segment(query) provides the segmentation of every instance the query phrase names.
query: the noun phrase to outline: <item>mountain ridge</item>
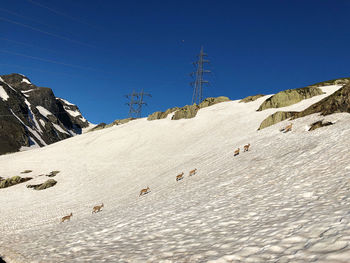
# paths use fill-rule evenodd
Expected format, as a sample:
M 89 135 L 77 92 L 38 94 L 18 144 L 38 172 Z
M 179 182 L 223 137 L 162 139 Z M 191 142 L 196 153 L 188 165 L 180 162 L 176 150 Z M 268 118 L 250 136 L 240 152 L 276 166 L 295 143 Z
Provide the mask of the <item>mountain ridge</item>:
M 0 154 L 10 153 L 35 147 L 42 147 L 82 133 L 82 128 L 88 127 L 89 123 L 82 115 L 77 106 L 63 99 L 56 97 L 50 88 L 37 86 L 31 83 L 30 79 L 23 75 L 15 73 L 0 76 Z

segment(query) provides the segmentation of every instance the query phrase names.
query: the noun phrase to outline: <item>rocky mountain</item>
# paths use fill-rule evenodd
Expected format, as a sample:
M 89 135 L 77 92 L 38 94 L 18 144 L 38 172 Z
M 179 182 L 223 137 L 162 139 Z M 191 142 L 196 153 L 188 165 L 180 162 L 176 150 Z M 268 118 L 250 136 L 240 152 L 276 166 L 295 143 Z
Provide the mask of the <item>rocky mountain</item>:
M 26 77 L 20 74 L 0 75 L 0 154 L 3 154 L 27 149 L 30 147 L 41 147 L 82 133 L 82 128 L 88 127 L 89 123 L 82 115 L 77 106 L 63 99 L 56 97 L 51 89 L 46 87 L 39 87 L 35 85 Z

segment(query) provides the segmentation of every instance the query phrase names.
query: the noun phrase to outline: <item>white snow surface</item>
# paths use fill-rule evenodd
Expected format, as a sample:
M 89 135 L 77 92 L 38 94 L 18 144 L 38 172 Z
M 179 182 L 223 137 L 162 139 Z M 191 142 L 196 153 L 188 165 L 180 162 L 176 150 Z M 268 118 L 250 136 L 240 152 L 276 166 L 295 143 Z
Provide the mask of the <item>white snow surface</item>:
M 30 81 L 24 78 L 23 78 L 21 82 L 23 83 L 32 84 Z
M 73 111 L 65 107 L 65 111 L 69 114 L 74 117 L 81 116 L 81 113 L 78 111 Z
M 0 85 L 0 97 L 3 101 L 7 101 L 9 97 L 7 93 L 3 87 L 3 86 Z
M 45 108 L 41 106 L 36 106 L 36 107 L 42 116 L 46 117 L 46 119 L 49 115 L 53 115 L 50 111 Z
M 195 118 L 174 121 L 167 119 L 152 121 L 144 119 L 135 120 L 126 124 L 81 135 L 30 151 L 0 156 L 0 177 L 14 176 L 27 169 L 34 170 L 29 176 L 35 177 L 31 181 L 0 190 L 0 254 L 9 262 L 336 262 L 350 262 L 350 181 L 349 158 L 350 114 L 345 113 L 322 116 L 315 114 L 293 121 L 293 131 L 281 134 L 279 128 L 288 124 L 288 120 L 258 131 L 259 124 L 272 113 L 278 110 L 301 110 L 337 90 L 339 86 L 324 87 L 327 93 L 284 108 L 255 111 L 268 95 L 248 104 L 234 101 L 220 103 L 200 110 Z M 48 177 L 40 176 L 54 170 L 62 171 L 54 178 L 58 183 L 53 187 L 40 192 L 25 187 L 27 183 L 34 184 L 46 181 Z M 335 123 L 311 132 L 305 131 L 305 126 L 322 119 Z M 233 157 L 233 150 L 248 143 L 252 144 L 250 150 Z M 103 202 L 104 207 L 101 212 L 92 215 L 92 207 Z M 69 222 L 60 223 L 60 218 L 72 212 L 73 216 Z M 151 191 L 146 195 L 139 197 L 140 190 L 149 186 Z M 176 183 L 175 176 L 181 172 L 185 173 L 184 179 Z M 188 172 L 197 167 L 197 174 L 189 177 Z
M 64 133 L 70 135 L 68 132 L 63 129 L 58 125 L 54 123 L 52 123 L 56 130 L 57 130 L 62 133 Z

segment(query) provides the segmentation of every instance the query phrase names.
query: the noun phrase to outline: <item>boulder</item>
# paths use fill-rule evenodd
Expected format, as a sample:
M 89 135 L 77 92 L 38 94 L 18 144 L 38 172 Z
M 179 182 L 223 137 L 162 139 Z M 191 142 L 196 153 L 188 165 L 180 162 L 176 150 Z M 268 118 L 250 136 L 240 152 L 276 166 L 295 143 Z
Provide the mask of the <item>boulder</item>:
M 162 119 L 166 118 L 168 115 L 169 114 L 179 109 L 178 107 L 175 107 L 168 109 L 164 112 L 158 111 L 153 113 L 148 116 L 147 120 L 151 120 Z
M 266 96 L 262 94 L 256 94 L 258 95 L 249 96 L 240 100 L 239 103 L 243 102 L 246 103 L 254 101 L 261 97 Z
M 278 111 L 273 114 L 269 116 L 265 119 L 263 120 L 258 129 L 259 130 L 270 126 L 282 121 L 290 118 L 294 116 L 298 113 L 296 112 L 290 112 Z
M 50 179 L 45 182 L 41 184 L 31 185 L 27 185 L 27 188 L 33 188 L 35 190 L 42 190 L 55 186 L 53 185 L 57 185 L 55 184 L 58 182 L 53 179 Z
M 312 124 L 311 125 L 311 126 L 308 131 L 312 131 L 318 128 L 320 128 L 326 126 L 333 125 L 333 123 L 331 122 L 324 122 L 324 124 L 322 120 L 320 121 L 318 121 Z
M 219 96 L 221 97 L 211 97 L 207 98 L 201 102 L 198 106 L 200 107 L 198 108 L 203 108 L 214 105 L 215 104 L 227 101 L 231 101 L 230 100 L 229 98 L 224 96 Z
M 195 104 L 191 105 L 187 105 L 177 110 L 172 117 L 172 120 L 187 119 L 195 117 L 199 109 L 199 106 Z
M 320 88 L 316 87 L 304 87 L 306 88 L 292 89 L 282 91 L 272 96 L 264 101 L 260 106 L 258 110 L 259 111 L 261 111 L 270 108 L 277 108 L 289 106 L 299 102 L 305 99 L 306 99 L 319 95 L 324 94 L 322 90 Z
M 13 177 L 1 180 L 0 181 L 0 188 L 5 188 L 21 183 L 31 180 L 33 178 L 29 177 L 22 178 L 19 176 L 13 176 Z

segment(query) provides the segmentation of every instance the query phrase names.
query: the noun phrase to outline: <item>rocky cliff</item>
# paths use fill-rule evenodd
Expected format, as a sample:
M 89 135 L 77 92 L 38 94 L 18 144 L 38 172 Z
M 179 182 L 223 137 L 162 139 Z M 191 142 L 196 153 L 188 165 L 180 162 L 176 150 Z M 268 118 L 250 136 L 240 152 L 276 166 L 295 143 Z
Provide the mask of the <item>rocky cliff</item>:
M 18 74 L 0 75 L 0 154 L 14 152 L 32 147 L 41 147 L 82 133 L 82 128 L 88 127 L 89 123 L 82 115 L 77 106 L 61 98 L 56 98 L 53 92 L 50 88 L 36 86 L 25 76 Z

